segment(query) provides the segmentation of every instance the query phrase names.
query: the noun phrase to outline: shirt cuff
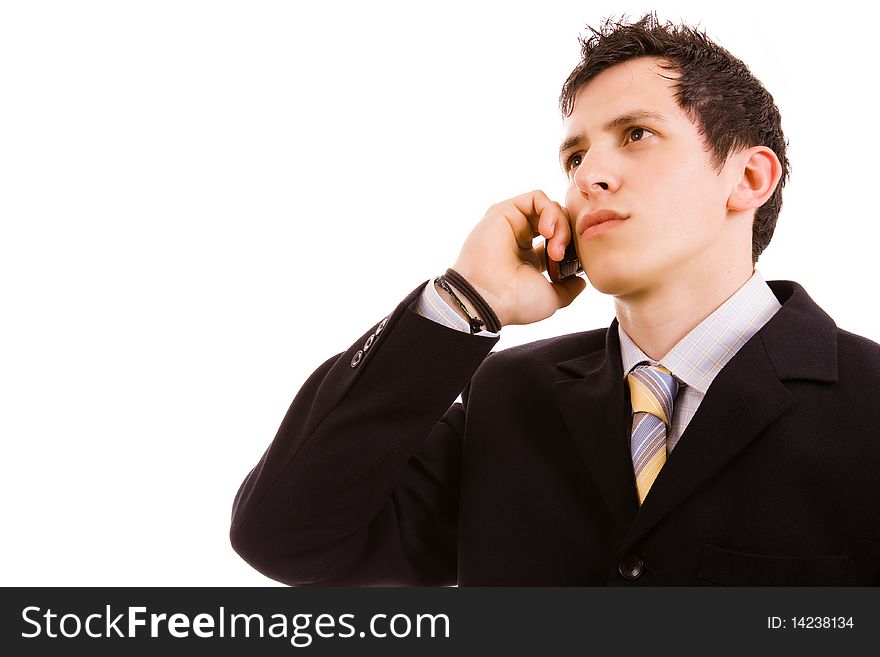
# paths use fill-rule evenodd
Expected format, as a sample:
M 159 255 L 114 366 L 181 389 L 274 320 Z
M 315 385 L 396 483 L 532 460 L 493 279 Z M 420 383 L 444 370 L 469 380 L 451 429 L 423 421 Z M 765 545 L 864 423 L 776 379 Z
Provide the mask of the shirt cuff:
M 412 306 L 413 311 L 426 318 L 449 328 L 463 332 L 470 333 L 470 326 L 468 322 L 451 308 L 442 298 L 437 291 L 432 278 L 426 285 L 422 293 Z M 499 333 L 483 330 L 474 335 L 493 338 L 499 337 Z

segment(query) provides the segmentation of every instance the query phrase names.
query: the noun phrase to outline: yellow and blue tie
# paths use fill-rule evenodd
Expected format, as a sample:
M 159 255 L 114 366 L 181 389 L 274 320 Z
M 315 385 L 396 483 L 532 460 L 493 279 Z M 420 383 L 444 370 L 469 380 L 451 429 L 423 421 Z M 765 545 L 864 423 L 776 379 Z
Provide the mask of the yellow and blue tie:
M 668 370 L 660 366 L 638 365 L 628 374 L 627 379 L 630 388 L 633 417 L 631 437 L 631 450 L 640 504 L 643 502 L 666 460 L 666 446 L 667 428 L 671 424 L 673 411 L 673 402 L 678 391 L 678 382 Z

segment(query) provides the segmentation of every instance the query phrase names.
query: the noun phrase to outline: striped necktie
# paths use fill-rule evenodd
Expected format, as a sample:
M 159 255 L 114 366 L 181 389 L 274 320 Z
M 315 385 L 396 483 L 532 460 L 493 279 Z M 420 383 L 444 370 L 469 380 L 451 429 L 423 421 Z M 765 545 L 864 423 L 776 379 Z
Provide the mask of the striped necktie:
M 671 424 L 673 409 L 673 402 L 678 391 L 678 382 L 668 370 L 660 366 L 638 365 L 627 376 L 631 397 L 633 416 L 631 439 L 631 450 L 640 504 L 643 502 L 666 459 L 666 447 L 667 427 Z

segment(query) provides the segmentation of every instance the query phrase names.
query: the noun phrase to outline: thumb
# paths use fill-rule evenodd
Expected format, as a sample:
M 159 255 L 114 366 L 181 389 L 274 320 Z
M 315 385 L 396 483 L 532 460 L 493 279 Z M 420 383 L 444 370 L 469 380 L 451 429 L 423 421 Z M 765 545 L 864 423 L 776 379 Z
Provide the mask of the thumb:
M 552 284 L 553 289 L 556 292 L 559 308 L 567 307 L 578 295 L 586 289 L 587 283 L 585 279 L 580 276 L 575 276 L 561 282 Z

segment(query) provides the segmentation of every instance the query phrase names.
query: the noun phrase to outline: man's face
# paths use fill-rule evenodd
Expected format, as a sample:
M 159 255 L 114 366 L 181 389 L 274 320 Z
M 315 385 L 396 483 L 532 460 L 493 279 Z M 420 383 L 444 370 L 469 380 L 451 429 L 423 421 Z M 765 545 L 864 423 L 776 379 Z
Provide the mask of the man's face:
M 719 174 L 697 128 L 675 102 L 674 72 L 661 67 L 657 58 L 640 58 L 607 69 L 586 84 L 578 93 L 571 116 L 566 119 L 561 162 L 569 180 L 566 202 L 571 218 L 578 255 L 593 286 L 603 292 L 616 295 L 646 294 L 659 286 L 698 284 L 700 278 L 711 274 L 729 249 L 727 201 L 737 179 L 735 170 L 726 164 Z

